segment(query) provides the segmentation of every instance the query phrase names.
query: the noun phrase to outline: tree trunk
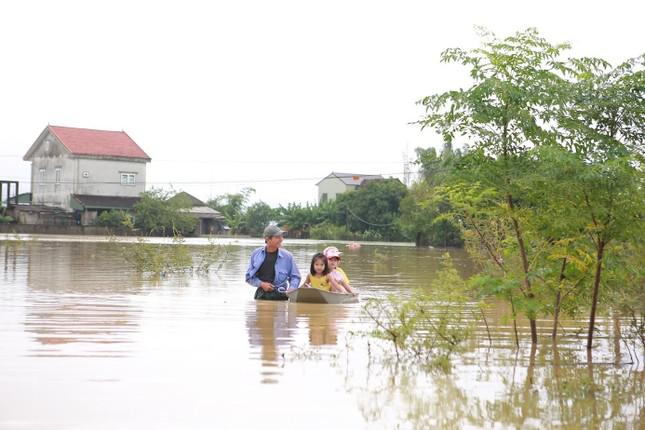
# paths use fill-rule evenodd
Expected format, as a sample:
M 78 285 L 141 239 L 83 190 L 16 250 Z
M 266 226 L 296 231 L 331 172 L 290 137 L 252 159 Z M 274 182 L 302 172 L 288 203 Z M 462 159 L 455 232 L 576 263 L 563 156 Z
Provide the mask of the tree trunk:
M 561 301 L 561 288 L 560 288 L 565 277 L 564 274 L 566 266 L 566 260 L 567 262 L 566 256 L 563 261 L 559 278 L 558 289 L 556 296 L 556 299 L 554 307 L 554 320 L 552 334 L 552 339 L 555 343 L 557 336 L 557 328 L 559 321 L 559 316 Z
M 597 253 L 596 270 L 595 275 L 593 291 L 592 305 L 589 322 L 589 329 L 588 334 L 587 349 L 591 351 L 593 340 L 593 335 L 595 323 L 595 319 L 598 299 L 599 293 L 599 289 L 602 271 L 602 264 L 605 244 L 604 240 L 600 239 L 598 242 Z
M 524 274 L 524 283 L 525 289 L 524 293 L 527 298 L 531 299 L 535 298 L 531 290 L 531 285 L 529 277 L 529 264 L 523 237 L 517 219 L 511 215 L 512 222 L 519 248 Z M 535 316 L 528 316 L 531 330 L 531 338 L 532 344 L 537 344 L 538 341 L 537 336 L 537 328 Z M 513 211 L 514 207 L 511 194 L 507 193 L 507 203 L 510 210 Z

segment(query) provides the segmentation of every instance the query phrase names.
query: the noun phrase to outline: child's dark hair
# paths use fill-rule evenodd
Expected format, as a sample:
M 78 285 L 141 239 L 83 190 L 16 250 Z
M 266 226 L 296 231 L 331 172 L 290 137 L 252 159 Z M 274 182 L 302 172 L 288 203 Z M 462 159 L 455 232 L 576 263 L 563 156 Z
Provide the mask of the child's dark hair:
M 327 275 L 330 272 L 328 264 L 328 261 L 325 255 L 321 253 L 317 253 L 312 257 L 310 269 L 310 273 L 311 275 L 315 275 L 316 273 L 314 269 L 314 264 L 316 260 L 322 260 L 324 263 L 323 275 Z

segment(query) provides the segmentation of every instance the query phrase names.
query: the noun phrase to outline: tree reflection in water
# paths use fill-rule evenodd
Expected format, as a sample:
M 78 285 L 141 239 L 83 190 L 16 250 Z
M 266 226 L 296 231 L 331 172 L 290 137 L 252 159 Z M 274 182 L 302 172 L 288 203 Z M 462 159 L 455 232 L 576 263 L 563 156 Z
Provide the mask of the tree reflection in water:
M 452 372 L 425 371 L 418 366 L 387 361 L 370 360 L 364 382 L 353 386 L 350 380 L 347 389 L 356 393 L 359 399 L 359 406 L 366 420 L 376 426 L 380 423 L 402 422 L 416 429 L 440 428 L 451 429 L 490 427 L 493 423 L 506 428 L 645 428 L 645 371 L 634 365 L 599 364 L 580 360 L 575 351 L 561 351 L 546 344 L 537 349 L 527 347 L 525 351 L 520 351 L 512 365 L 480 365 L 486 360 L 503 364 L 511 350 L 491 350 L 493 358 L 481 356 L 481 361 L 465 364 L 464 360 L 455 364 Z

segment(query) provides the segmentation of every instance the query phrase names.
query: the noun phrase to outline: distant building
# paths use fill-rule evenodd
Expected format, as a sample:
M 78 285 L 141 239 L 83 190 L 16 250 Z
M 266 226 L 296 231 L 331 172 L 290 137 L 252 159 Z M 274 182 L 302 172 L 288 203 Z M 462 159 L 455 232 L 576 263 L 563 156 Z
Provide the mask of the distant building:
M 354 190 L 363 185 L 368 181 L 381 180 L 386 179 L 380 175 L 370 175 L 351 173 L 332 172 L 316 184 L 318 187 L 318 202 L 323 203 L 328 201 L 335 200 L 337 195 L 349 191 Z
M 31 180 L 32 204 L 37 206 L 56 207 L 68 212 L 74 212 L 77 221 L 84 225 L 92 224 L 101 211 L 113 209 L 131 209 L 141 193 L 145 190 L 146 176 L 146 164 L 152 160 L 124 131 L 112 131 L 65 127 L 48 125 L 27 152 L 23 159 L 32 163 Z
M 168 200 L 177 202 L 183 206 L 193 216 L 198 219 L 198 224 L 195 233 L 197 235 L 222 234 L 228 233 L 230 229 L 226 224 L 225 217 L 218 211 L 208 206 L 203 202 L 190 194 L 185 192 L 180 192 Z

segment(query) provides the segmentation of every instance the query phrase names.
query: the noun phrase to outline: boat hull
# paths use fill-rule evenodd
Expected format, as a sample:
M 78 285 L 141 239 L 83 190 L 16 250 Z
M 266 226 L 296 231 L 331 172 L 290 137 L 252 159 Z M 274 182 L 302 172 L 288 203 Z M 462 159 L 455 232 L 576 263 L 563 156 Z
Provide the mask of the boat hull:
M 330 304 L 341 304 L 358 303 L 359 301 L 358 295 L 354 295 L 345 293 L 339 293 L 329 292 L 313 288 L 297 288 L 286 293 L 289 298 L 289 301 L 293 303 L 307 303 Z

